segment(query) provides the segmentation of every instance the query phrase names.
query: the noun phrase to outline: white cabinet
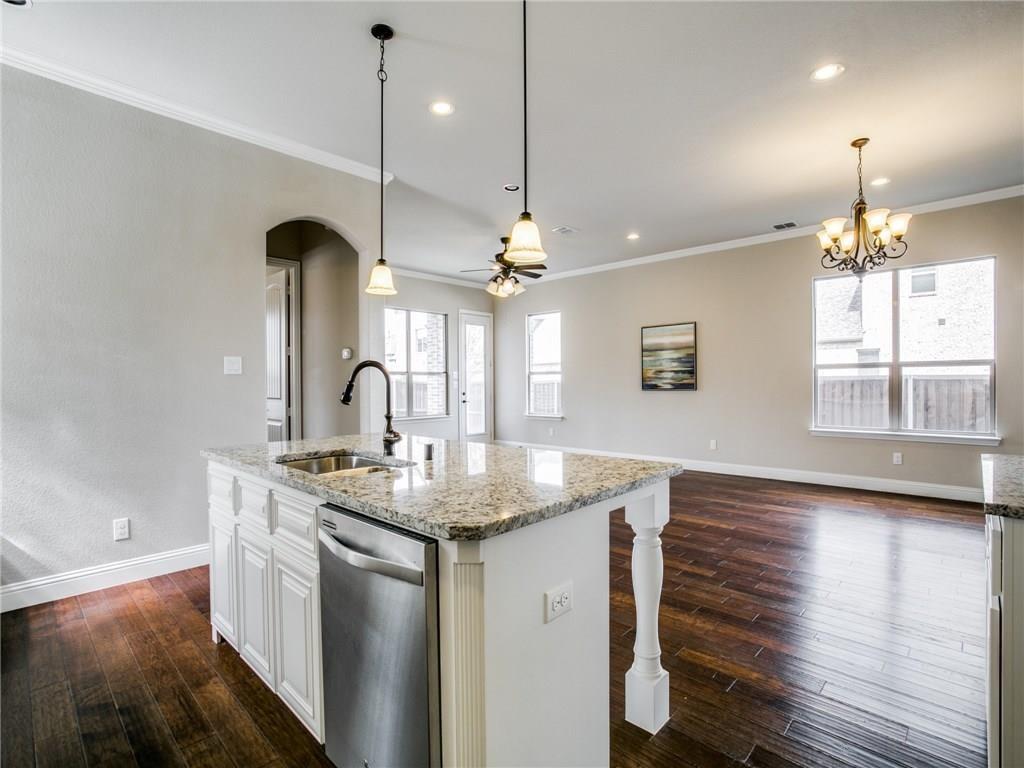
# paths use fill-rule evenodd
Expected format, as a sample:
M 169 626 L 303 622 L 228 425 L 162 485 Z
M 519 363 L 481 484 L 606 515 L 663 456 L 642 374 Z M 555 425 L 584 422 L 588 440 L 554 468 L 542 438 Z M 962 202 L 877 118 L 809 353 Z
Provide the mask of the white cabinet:
M 275 550 L 273 566 L 274 595 L 276 606 L 275 635 L 277 651 L 277 692 L 292 709 L 314 732 L 318 732 L 321 720 L 322 690 L 319 590 L 318 573 L 282 550 Z
M 240 608 L 238 630 L 238 649 L 242 657 L 268 684 L 273 685 L 274 679 L 272 641 L 271 556 L 270 544 L 261 537 L 251 535 L 243 527 L 238 534 L 238 596 Z
M 280 696 L 318 740 L 323 741 L 322 655 L 320 629 L 319 569 L 316 536 L 318 498 L 246 474 L 236 473 L 225 466 L 211 463 L 208 476 L 211 559 L 211 622 L 217 635 L 229 642 L 256 673 Z
M 236 629 L 237 613 L 235 566 L 236 558 L 236 527 L 233 519 L 215 508 L 211 508 L 210 521 L 210 575 L 211 621 L 217 633 L 234 645 L 237 641 Z
M 988 548 L 988 649 L 987 703 L 989 768 L 1017 768 L 1024 765 L 1024 699 L 1024 519 L 990 515 L 986 516 L 986 536 Z

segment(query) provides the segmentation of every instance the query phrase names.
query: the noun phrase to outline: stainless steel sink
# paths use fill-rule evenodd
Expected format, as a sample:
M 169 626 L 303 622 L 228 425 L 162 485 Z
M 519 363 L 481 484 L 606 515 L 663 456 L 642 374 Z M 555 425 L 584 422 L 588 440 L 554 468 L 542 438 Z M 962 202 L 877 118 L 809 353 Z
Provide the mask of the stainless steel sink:
M 317 475 L 330 473 L 363 474 L 388 470 L 390 466 L 374 459 L 355 455 L 335 455 L 306 459 L 301 459 L 281 462 L 282 466 Z

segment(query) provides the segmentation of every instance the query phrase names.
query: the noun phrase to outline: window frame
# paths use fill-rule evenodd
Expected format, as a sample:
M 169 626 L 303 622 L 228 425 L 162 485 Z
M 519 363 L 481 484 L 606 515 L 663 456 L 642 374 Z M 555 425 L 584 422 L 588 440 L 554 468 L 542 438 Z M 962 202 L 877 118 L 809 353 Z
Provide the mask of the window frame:
M 394 421 L 411 421 L 450 418 L 450 363 L 448 328 L 448 314 L 444 312 L 400 306 L 386 305 L 385 312 L 391 310 L 405 313 L 405 351 L 407 371 L 393 371 L 388 367 L 388 373 L 393 376 L 405 376 L 406 404 L 407 415 L 394 417 Z M 444 372 L 411 370 L 413 343 L 411 328 L 411 316 L 412 312 L 442 316 L 443 323 Z M 416 415 L 412 414 L 414 399 L 413 377 L 417 375 L 426 376 L 444 376 L 445 403 L 443 413 L 424 415 Z
M 526 313 L 524 322 L 525 340 L 525 405 L 524 414 L 527 418 L 557 420 L 564 420 L 563 394 L 564 388 L 563 342 L 560 323 L 559 344 L 559 366 L 557 372 L 560 384 L 559 391 L 557 414 L 547 414 L 535 413 L 531 411 L 531 381 L 532 377 L 541 373 L 550 374 L 556 372 L 548 371 L 535 373 L 531 369 L 531 354 L 532 339 L 530 331 L 530 319 L 537 316 L 558 314 L 561 320 L 562 310 L 550 310 Z
M 993 254 L 888 268 L 872 271 L 891 273 L 892 308 L 891 321 L 892 360 L 883 362 L 817 363 L 817 325 L 816 286 L 818 281 L 839 279 L 847 275 L 818 275 L 811 279 L 811 399 L 812 403 L 811 434 L 819 436 L 847 436 L 945 443 L 958 443 L 982 445 L 998 445 L 1002 442 L 997 429 L 997 385 L 996 356 L 998 327 L 996 301 L 998 258 Z M 967 263 L 977 261 L 991 261 L 993 272 L 993 357 L 989 359 L 903 361 L 901 357 L 900 310 L 900 273 L 931 268 L 935 270 L 945 265 Z M 903 370 L 909 368 L 927 368 L 940 366 L 988 366 L 990 373 L 989 400 L 989 415 L 990 433 L 907 429 L 903 427 Z M 888 369 L 889 429 L 819 426 L 818 391 L 820 369 Z M 934 293 L 915 294 L 910 290 L 907 300 Z

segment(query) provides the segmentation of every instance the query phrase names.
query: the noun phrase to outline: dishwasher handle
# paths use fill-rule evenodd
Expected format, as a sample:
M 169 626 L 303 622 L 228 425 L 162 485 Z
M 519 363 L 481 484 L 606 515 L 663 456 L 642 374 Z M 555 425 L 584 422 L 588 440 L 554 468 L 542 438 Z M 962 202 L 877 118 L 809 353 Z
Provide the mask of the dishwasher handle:
M 321 528 L 318 528 L 318 539 L 332 554 L 354 567 L 370 572 L 404 581 L 422 587 L 424 583 L 424 576 L 423 571 L 413 566 L 368 555 L 354 550 L 344 545 L 336 538 Z

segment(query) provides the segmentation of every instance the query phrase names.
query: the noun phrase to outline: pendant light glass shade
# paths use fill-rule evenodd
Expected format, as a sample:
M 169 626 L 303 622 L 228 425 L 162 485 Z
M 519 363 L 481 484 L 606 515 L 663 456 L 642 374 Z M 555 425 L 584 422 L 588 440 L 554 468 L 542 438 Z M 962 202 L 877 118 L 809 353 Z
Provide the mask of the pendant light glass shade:
M 486 289 L 487 293 L 495 297 L 504 298 L 504 295 L 501 290 L 501 284 L 500 279 L 488 282 Z
M 373 295 L 389 296 L 398 294 L 394 284 L 391 270 L 384 259 L 379 259 L 374 266 L 371 272 L 368 285 L 365 290 L 366 293 Z
M 539 229 L 529 212 L 523 212 L 513 227 L 508 248 L 504 255 L 505 260 L 514 264 L 531 264 L 543 262 L 547 257 L 541 245 Z
M 377 76 L 380 87 L 380 182 L 379 186 L 380 242 L 379 257 L 371 271 L 368 284 L 364 290 L 368 295 L 391 296 L 397 294 L 391 270 L 386 261 L 384 247 L 385 243 L 384 232 L 385 218 L 384 214 L 385 196 L 384 163 L 385 114 L 384 109 L 384 87 L 388 77 L 385 67 L 385 42 L 394 37 L 394 30 L 386 24 L 375 24 L 371 29 L 371 35 L 379 41 L 380 58 Z

